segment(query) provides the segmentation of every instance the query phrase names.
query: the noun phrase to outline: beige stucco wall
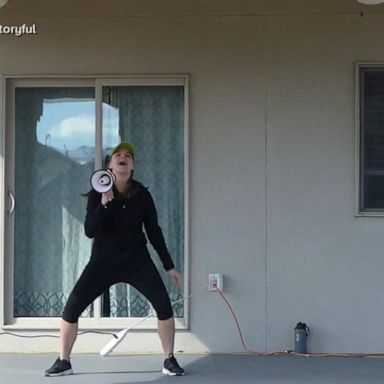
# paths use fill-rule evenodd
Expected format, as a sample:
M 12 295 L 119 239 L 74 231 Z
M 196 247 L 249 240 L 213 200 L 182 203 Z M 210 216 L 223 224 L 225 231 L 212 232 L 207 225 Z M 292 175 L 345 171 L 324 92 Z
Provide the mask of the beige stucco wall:
M 384 53 L 380 37 L 384 31 L 383 7 L 361 7 L 351 0 L 335 1 L 170 1 L 116 1 L 107 6 L 102 2 L 75 1 L 71 2 L 10 1 L 6 8 L 0 10 L 0 25 L 36 24 L 38 34 L 20 37 L 0 35 L 0 73 L 7 75 L 84 75 L 189 74 L 190 78 L 190 263 L 189 267 L 191 291 L 205 282 L 209 272 L 220 272 L 225 274 L 225 292 L 237 312 L 248 346 L 259 351 L 285 350 L 293 347 L 293 328 L 297 321 L 306 321 L 313 330 L 309 341 L 311 351 L 384 352 L 376 330 L 381 328 L 384 313 L 380 306 L 383 271 L 381 235 L 384 228 L 383 218 L 355 218 L 355 89 L 354 66 L 357 61 L 384 61 Z M 190 304 L 190 330 L 178 332 L 176 349 L 188 352 L 233 352 L 242 350 L 234 324 L 223 302 L 214 293 L 202 292 L 192 298 Z M 159 352 L 161 347 L 154 332 L 133 331 L 119 347 L 119 352 Z M 57 349 L 56 341 L 49 339 L 25 340 L 1 335 L 0 351 L 49 351 Z M 75 351 L 97 351 L 110 339 L 105 336 L 80 336 Z

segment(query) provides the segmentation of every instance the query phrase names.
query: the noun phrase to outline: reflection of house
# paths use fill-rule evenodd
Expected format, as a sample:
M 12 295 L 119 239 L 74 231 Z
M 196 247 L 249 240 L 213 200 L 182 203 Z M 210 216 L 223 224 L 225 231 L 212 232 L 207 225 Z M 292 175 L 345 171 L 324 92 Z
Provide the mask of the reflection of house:
M 355 64 L 364 61 L 384 62 L 381 37 L 384 27 L 384 5 L 366 7 L 353 0 L 264 1 L 224 0 L 219 2 L 175 1 L 108 2 L 80 0 L 72 7 L 30 0 L 10 1 L 0 12 L 0 23 L 5 24 L 36 23 L 37 34 L 20 37 L 0 35 L 0 67 L 3 74 L 19 76 L 52 75 L 67 78 L 100 74 L 111 76 L 189 74 L 189 249 L 188 282 L 192 292 L 205 283 L 209 272 L 224 272 L 224 289 L 236 311 L 249 345 L 261 351 L 283 350 L 292 347 L 293 328 L 298 321 L 304 321 L 311 327 L 310 346 L 311 351 L 384 352 L 377 332 L 384 317 L 380 302 L 384 269 L 381 240 L 384 227 L 382 217 L 357 216 L 355 208 L 357 177 Z M 195 294 L 189 302 L 189 329 L 179 332 L 176 349 L 187 351 L 240 352 L 240 347 L 232 321 L 220 299 L 204 290 Z M 131 333 L 129 342 L 120 344 L 120 351 L 158 351 L 160 346 L 152 330 Z M 0 343 L 0 351 L 47 351 L 56 349 L 56 340 L 46 339 L 26 343 L 21 339 L 7 339 L 7 344 Z M 81 351 L 98 351 L 109 338 L 87 335 L 80 338 L 76 348 Z M 9 301 L 7 287 L 0 300 Z M 12 126 L 2 123 L 3 132 Z
M 66 154 L 69 157 L 74 161 L 78 162 L 79 164 L 83 164 L 87 163 L 92 162 L 94 158 L 94 154 L 95 150 L 94 147 L 81 146 L 72 150 L 68 150 Z
M 67 155 L 61 153 L 53 148 L 30 141 L 28 145 L 23 145 L 19 139 L 19 148 L 29 148 L 28 152 L 23 150 L 22 166 L 17 167 L 18 171 L 15 184 L 16 203 L 14 232 L 15 240 L 15 254 L 19 255 L 14 262 L 14 313 L 16 317 L 55 316 L 62 311 L 65 300 L 69 293 L 74 278 L 85 265 L 81 253 L 89 254 L 91 243 L 82 237 L 85 206 L 85 199 L 79 195 L 90 185 L 83 183 L 88 180 L 93 166 L 93 161 L 81 165 Z M 25 132 L 33 132 L 34 127 L 23 126 Z M 61 264 L 67 264 L 74 266 L 71 268 L 61 268 Z M 76 248 L 71 246 L 71 242 L 78 244 Z M 16 160 L 16 166 L 21 161 Z

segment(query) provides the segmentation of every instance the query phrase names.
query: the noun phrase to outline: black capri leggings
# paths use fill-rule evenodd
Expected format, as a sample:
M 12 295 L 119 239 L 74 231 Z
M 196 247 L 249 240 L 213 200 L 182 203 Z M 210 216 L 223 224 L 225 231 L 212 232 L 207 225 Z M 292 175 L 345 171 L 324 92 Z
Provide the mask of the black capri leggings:
M 92 302 L 112 285 L 121 282 L 129 284 L 135 288 L 147 298 L 152 305 L 156 312 L 159 320 L 166 320 L 174 316 L 168 293 L 156 267 L 150 258 L 145 257 L 140 260 L 134 261 L 111 262 L 95 260 L 92 260 L 88 263 L 74 287 L 68 299 L 63 312 L 62 318 L 69 323 L 76 323 L 81 314 Z

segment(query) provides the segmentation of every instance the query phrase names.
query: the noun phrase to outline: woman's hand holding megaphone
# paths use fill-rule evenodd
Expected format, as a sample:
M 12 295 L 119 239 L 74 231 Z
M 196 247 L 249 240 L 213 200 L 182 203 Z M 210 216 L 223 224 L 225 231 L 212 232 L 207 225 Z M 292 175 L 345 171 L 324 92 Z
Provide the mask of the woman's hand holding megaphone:
M 113 200 L 114 197 L 113 190 L 111 189 L 106 192 L 102 193 L 101 203 L 103 206 L 107 206 L 105 205 L 112 200 Z
M 107 203 L 114 199 L 113 189 L 113 185 L 116 179 L 115 174 L 109 169 L 100 169 L 93 172 L 91 176 L 90 181 L 92 188 L 97 192 L 102 193 L 101 204 L 105 207 Z

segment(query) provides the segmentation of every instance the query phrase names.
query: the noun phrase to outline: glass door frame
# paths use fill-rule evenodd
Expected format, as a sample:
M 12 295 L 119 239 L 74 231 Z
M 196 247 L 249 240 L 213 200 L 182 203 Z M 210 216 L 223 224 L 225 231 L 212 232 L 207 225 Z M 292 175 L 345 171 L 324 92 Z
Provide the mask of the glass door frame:
M 0 300 L 0 322 L 3 329 L 12 330 L 53 330 L 59 328 L 60 318 L 56 317 L 48 317 L 30 318 L 13 316 L 14 278 L 14 216 L 11 211 L 18 202 L 14 202 L 15 168 L 14 160 L 15 150 L 15 89 L 21 87 L 95 87 L 95 169 L 101 168 L 103 159 L 102 150 L 102 86 L 154 86 L 159 85 L 174 86 L 184 86 L 184 269 L 183 273 L 184 277 L 184 317 L 175 319 L 177 329 L 189 329 L 189 181 L 188 167 L 189 163 L 189 136 L 188 125 L 189 86 L 188 75 L 180 75 L 170 76 L 166 75 L 162 76 L 108 76 L 104 77 L 90 76 L 32 76 L 3 76 L 0 104 L 3 113 L 1 135 L 1 166 L 3 181 L 0 191 L 0 208 L 3 213 L 3 222 L 1 227 L 0 254 L 0 273 L 3 277 L 2 282 Z M 94 313 L 92 318 L 81 318 L 79 322 L 79 329 L 112 329 L 125 328 L 137 322 L 139 318 L 103 318 L 101 312 L 101 301 L 99 297 L 94 303 Z M 138 329 L 157 329 L 157 320 L 153 318 L 148 318 L 135 327 Z

